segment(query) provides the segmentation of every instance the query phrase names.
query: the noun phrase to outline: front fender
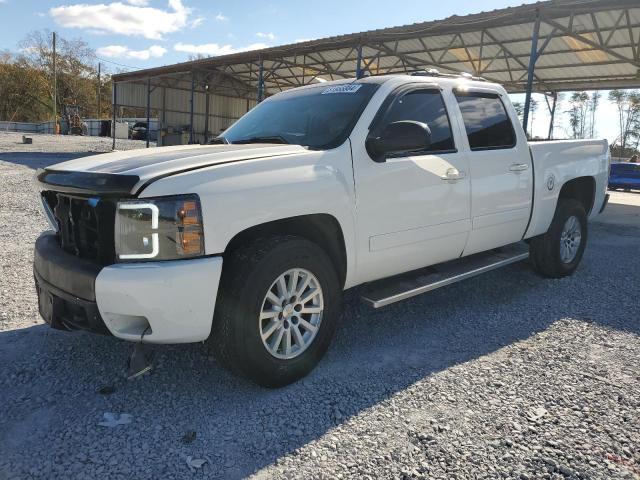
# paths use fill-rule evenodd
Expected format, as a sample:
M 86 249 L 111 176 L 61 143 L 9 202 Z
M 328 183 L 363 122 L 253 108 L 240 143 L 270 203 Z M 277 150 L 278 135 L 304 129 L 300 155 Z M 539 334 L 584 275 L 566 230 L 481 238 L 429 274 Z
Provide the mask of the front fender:
M 346 286 L 349 286 L 355 267 L 355 242 L 354 193 L 351 156 L 347 143 L 340 147 L 326 151 L 309 151 L 299 154 L 243 161 L 230 164 L 209 167 L 168 177 L 157 181 L 144 190 L 142 197 L 195 193 L 200 196 L 205 236 L 205 249 L 207 256 L 223 253 L 232 238 L 248 228 L 274 221 L 297 216 L 315 214 L 327 214 L 333 216 L 339 223 L 343 233 L 347 258 Z

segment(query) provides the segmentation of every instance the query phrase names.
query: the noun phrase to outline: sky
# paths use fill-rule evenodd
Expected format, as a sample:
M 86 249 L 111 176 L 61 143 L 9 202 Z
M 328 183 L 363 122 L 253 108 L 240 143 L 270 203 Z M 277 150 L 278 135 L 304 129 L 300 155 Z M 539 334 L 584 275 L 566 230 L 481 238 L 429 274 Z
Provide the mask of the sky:
M 370 0 L 366 1 L 326 0 L 315 2 L 292 0 L 278 1 L 152 0 L 0 0 L 0 50 L 19 51 L 19 44 L 30 31 L 48 29 L 68 39 L 80 38 L 96 50 L 97 55 L 108 71 L 141 69 L 185 61 L 192 55 L 212 56 L 379 28 L 445 18 L 452 15 L 462 15 L 534 2 L 526 0 L 486 0 L 480 3 L 469 0 L 436 1 L 432 0 Z M 603 100 L 600 124 L 596 128 L 601 136 L 607 136 L 611 142 L 615 136 L 614 108 Z M 534 119 L 534 135 L 546 136 L 548 117 L 544 100 L 539 97 L 540 108 Z

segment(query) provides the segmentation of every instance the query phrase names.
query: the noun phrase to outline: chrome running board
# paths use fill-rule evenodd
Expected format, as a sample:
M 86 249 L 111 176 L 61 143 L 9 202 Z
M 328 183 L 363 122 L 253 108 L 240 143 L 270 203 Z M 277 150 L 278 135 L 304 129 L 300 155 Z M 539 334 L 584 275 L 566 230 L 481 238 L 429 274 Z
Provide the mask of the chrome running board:
M 378 308 L 428 292 L 475 276 L 528 258 L 529 254 L 529 246 L 523 241 L 486 252 L 476 254 L 395 276 L 375 281 L 366 285 L 362 300 L 373 307 Z

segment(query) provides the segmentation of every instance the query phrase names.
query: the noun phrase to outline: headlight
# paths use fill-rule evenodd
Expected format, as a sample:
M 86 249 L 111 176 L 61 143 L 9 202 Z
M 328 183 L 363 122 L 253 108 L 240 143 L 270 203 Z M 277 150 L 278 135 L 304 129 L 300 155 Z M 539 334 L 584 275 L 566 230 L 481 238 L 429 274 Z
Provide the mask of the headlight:
M 164 260 L 188 258 L 204 255 L 204 241 L 200 203 L 197 194 L 152 198 L 118 202 L 116 211 L 115 228 L 115 245 L 117 258 L 121 261 L 134 260 Z

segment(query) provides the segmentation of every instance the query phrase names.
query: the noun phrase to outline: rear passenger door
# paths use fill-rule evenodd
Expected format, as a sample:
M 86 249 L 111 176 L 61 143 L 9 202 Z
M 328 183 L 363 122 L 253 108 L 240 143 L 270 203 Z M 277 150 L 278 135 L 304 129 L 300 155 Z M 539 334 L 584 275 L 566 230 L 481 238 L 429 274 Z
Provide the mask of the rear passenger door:
M 468 157 L 471 182 L 471 211 L 472 229 L 463 255 L 473 254 L 522 240 L 530 217 L 533 188 L 533 168 L 527 141 L 521 129 L 516 130 L 513 123 L 519 120 L 510 117 L 508 112 L 513 112 L 512 108 L 508 110 L 504 104 L 509 100 L 496 92 L 454 90 L 455 95 L 466 135 L 466 153 Z

